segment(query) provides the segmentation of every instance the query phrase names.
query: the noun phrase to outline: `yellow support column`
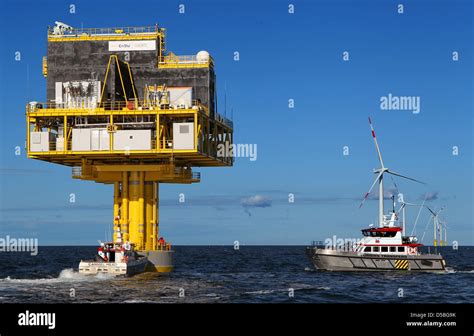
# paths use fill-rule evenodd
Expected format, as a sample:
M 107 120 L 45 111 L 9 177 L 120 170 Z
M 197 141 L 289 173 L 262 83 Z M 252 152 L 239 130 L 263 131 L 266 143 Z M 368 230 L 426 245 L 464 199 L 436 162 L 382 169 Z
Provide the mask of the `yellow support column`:
M 63 135 L 63 140 L 64 142 L 63 147 L 63 151 L 67 151 L 68 150 L 67 145 L 67 136 L 68 132 L 67 123 L 67 117 L 65 114 L 64 118 Z
M 157 181 L 155 191 L 155 206 L 156 210 L 154 211 L 155 219 L 155 225 L 154 223 L 155 231 L 155 238 L 154 236 L 155 244 L 155 249 L 159 248 L 158 247 L 158 239 L 160 232 L 160 210 L 159 206 L 160 202 L 160 186 Z
M 138 211 L 139 207 L 139 185 L 140 183 L 139 172 L 135 171 L 130 172 L 129 191 L 129 226 L 130 242 L 135 243 L 138 250 L 139 238 L 139 215 Z
M 122 175 L 122 193 L 121 216 L 121 228 L 123 235 L 123 240 L 124 242 L 129 241 L 130 237 L 129 236 L 129 217 L 128 212 L 129 214 L 129 209 L 128 188 L 129 190 L 128 181 L 128 172 L 123 172 Z
M 160 128 L 160 116 L 158 112 L 156 115 L 156 134 L 155 138 L 156 144 L 155 148 L 156 150 L 160 150 L 161 148 Z
M 153 200 L 154 194 L 153 190 L 154 186 L 154 182 L 148 180 L 145 184 L 145 208 L 146 206 L 145 214 L 146 212 L 145 221 L 146 224 L 145 229 L 145 243 L 146 241 L 145 248 L 147 250 L 153 250 L 153 241 L 152 239 L 153 233 L 154 217 L 153 219 L 154 199 Z
M 116 242 L 118 229 L 119 229 L 120 220 L 119 215 L 119 209 L 120 203 L 119 205 L 119 200 L 120 194 L 119 196 L 120 191 L 119 186 L 119 182 L 114 182 L 114 204 L 113 213 L 114 217 L 113 221 L 114 225 L 113 232 L 113 241 Z
M 195 112 L 194 115 L 194 146 L 194 150 L 197 150 L 198 146 L 198 121 L 197 112 Z
M 158 229 L 159 215 L 158 205 L 159 203 L 159 183 L 154 181 L 153 186 L 153 209 L 152 240 L 152 246 L 153 246 L 152 250 L 157 250 Z
M 109 135 L 109 151 L 111 152 L 113 151 L 114 135 L 114 131 L 108 133 Z M 110 125 L 112 129 L 114 127 L 113 122 L 113 114 L 112 114 L 109 116 L 110 120 Z
M 143 250 L 145 247 L 145 212 L 144 189 L 144 171 L 139 171 L 138 205 L 137 209 L 138 215 L 138 240 L 136 244 L 138 250 Z
M 30 119 L 28 113 L 26 115 L 27 130 L 26 135 L 26 145 L 27 155 L 30 151 L 30 136 L 31 128 Z

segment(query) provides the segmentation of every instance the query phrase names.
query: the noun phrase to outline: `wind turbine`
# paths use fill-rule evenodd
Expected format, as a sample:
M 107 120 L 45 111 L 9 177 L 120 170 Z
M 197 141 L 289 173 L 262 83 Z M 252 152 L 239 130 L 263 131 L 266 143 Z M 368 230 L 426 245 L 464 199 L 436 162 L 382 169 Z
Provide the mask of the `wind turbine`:
M 401 205 L 397 213 L 400 213 L 401 210 L 402 214 L 402 235 L 405 236 L 406 234 L 406 210 L 407 206 L 416 206 L 420 207 L 420 212 L 424 204 L 419 204 L 406 202 L 403 200 L 402 199 Z
M 384 218 L 384 198 L 383 179 L 383 175 L 386 173 L 403 178 L 414 181 L 418 183 L 425 184 L 425 183 L 415 179 L 402 175 L 391 170 L 384 165 L 380 149 L 377 140 L 370 116 L 368 119 L 374 141 L 380 164 L 380 168 L 374 169 L 374 173 L 377 174 L 376 178 L 371 186 L 369 190 L 364 196 L 359 208 L 361 208 L 371 192 L 377 182 L 378 182 L 379 186 L 379 226 L 383 227 L 385 223 Z
M 399 215 L 401 211 L 402 213 L 402 236 L 406 236 L 406 208 L 409 206 L 416 206 L 420 208 L 416 219 L 414 225 L 413 230 L 415 229 L 420 213 L 422 209 L 425 205 L 424 206 L 425 199 L 422 204 L 421 204 L 406 202 L 404 198 L 403 194 L 400 193 L 399 189 L 392 176 L 391 177 L 392 181 L 395 187 L 397 194 L 400 200 L 400 195 L 402 196 L 400 201 L 399 202 L 401 205 L 398 211 L 397 210 L 397 215 Z
M 447 233 L 447 227 L 446 222 L 442 222 L 442 223 L 444 226 L 444 246 L 448 246 Z
M 439 216 L 440 212 L 445 208 L 441 207 L 437 212 L 435 212 L 430 208 L 427 205 L 426 208 L 431 212 L 433 221 L 434 233 L 434 247 L 438 246 L 437 245 L 437 239 L 439 236 L 439 244 L 441 247 L 443 242 L 442 237 L 442 227 L 440 227 L 444 224 L 439 220 Z M 445 232 L 446 234 L 446 229 Z

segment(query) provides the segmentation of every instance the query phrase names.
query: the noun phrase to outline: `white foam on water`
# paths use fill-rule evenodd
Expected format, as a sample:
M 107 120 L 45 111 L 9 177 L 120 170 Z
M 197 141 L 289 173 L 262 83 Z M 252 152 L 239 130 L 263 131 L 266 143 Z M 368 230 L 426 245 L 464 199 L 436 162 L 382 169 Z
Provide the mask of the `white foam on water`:
M 210 293 L 202 295 L 205 297 L 217 298 L 220 296 L 216 293 Z
M 296 291 L 301 290 L 329 290 L 332 288 L 325 286 L 320 286 L 316 287 L 308 284 L 297 284 L 290 286 L 290 287 Z
M 461 273 L 474 274 L 474 270 L 468 270 L 470 271 L 466 270 L 459 271 L 452 269 L 447 271 L 449 272 L 447 273 Z
M 328 287 L 317 287 L 318 290 L 329 290 L 332 288 Z
M 87 275 L 81 274 L 77 271 L 71 268 L 69 268 L 61 271 L 57 278 L 50 278 L 28 279 L 20 279 L 12 278 L 9 276 L 5 278 L 0 280 L 2 282 L 24 284 L 58 283 L 65 282 L 78 282 L 93 281 L 108 280 L 114 278 L 114 276 L 107 274 Z
M 153 301 L 144 300 L 138 299 L 129 299 L 122 302 L 125 303 L 153 303 Z
M 245 294 L 255 294 L 259 295 L 264 294 L 270 294 L 274 292 L 274 290 L 259 290 L 255 291 L 245 292 Z

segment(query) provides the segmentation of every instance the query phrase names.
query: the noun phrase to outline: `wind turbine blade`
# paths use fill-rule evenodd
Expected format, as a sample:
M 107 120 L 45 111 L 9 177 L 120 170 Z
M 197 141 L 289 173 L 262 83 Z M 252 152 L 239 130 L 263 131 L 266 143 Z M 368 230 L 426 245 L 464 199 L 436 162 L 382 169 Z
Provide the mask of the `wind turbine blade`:
M 433 216 L 434 217 L 438 216 L 437 215 L 430 207 L 426 206 L 425 206 L 431 213 Z
M 372 124 L 371 118 L 369 117 L 368 119 L 374 141 L 378 156 L 382 168 L 384 168 L 385 167 L 383 163 L 383 162 L 380 150 L 376 137 L 373 125 Z
M 406 205 L 415 206 L 422 206 L 422 204 L 411 203 L 409 202 L 405 202 Z
M 389 177 L 391 178 L 393 184 L 396 190 L 398 196 L 400 194 L 399 189 L 395 181 L 392 176 Z
M 408 177 L 392 171 L 391 170 L 387 170 L 388 173 L 393 175 L 396 176 L 401 177 L 406 179 L 411 180 L 418 183 L 423 184 L 427 184 L 424 182 L 420 181 L 413 178 Z
M 359 210 L 361 208 L 371 192 L 375 185 L 382 175 L 383 175 L 384 171 L 381 171 L 377 176 L 370 188 L 368 192 L 364 195 L 364 197 L 359 206 Z
M 407 203 L 402 203 L 398 211 L 397 212 L 397 216 L 407 205 Z
M 424 199 L 421 206 L 420 207 L 414 224 L 411 234 L 412 236 L 415 231 L 418 220 L 421 213 L 421 211 L 425 203 L 426 199 Z

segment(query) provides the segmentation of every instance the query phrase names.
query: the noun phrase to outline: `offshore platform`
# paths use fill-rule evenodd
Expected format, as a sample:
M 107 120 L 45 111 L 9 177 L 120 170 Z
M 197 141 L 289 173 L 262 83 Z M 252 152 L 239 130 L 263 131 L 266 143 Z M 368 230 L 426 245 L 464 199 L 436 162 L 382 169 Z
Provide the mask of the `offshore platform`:
M 173 251 L 170 243 L 159 239 L 159 183 L 181 183 L 186 184 L 200 182 L 200 174 L 192 171 L 192 167 L 233 166 L 232 155 L 218 155 L 218 145 L 233 144 L 233 122 L 217 113 L 216 80 L 213 58 L 205 50 L 189 56 L 179 56 L 165 50 L 165 29 L 158 26 L 107 28 L 74 28 L 60 22 L 47 30 L 47 56 L 43 58 L 43 74 L 47 79 L 47 102 L 29 102 L 26 107 L 27 145 L 27 157 L 72 167 L 72 178 L 114 185 L 113 214 L 114 241 L 122 239 L 133 244 L 137 250 L 149 260 L 147 271 L 158 272 L 170 272 L 173 268 Z

